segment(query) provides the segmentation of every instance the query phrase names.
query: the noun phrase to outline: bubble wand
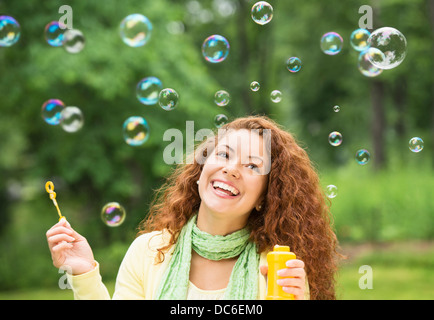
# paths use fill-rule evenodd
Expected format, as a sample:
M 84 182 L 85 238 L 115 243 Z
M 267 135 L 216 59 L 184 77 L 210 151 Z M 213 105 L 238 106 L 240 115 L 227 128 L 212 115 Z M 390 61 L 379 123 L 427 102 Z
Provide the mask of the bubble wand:
M 60 219 L 64 218 L 66 219 L 61 213 L 57 202 L 56 199 L 56 194 L 54 191 L 54 186 L 53 182 L 49 181 L 47 181 L 45 185 L 46 192 L 49 193 L 49 196 L 56 208 L 59 215 L 59 222 L 60 220 Z

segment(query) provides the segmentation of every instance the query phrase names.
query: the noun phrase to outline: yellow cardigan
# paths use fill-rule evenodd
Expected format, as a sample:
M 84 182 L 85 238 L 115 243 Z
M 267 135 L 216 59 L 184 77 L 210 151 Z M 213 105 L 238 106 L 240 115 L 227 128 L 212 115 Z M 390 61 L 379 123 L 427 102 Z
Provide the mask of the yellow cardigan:
M 155 263 L 155 259 L 158 252 L 156 249 L 161 247 L 168 243 L 169 237 L 167 232 L 156 231 L 140 235 L 133 241 L 126 254 L 121 264 L 116 280 L 115 291 L 112 298 L 115 300 L 133 300 L 142 299 L 151 300 L 155 299 L 155 294 L 163 274 L 167 267 L 175 247 L 173 245 L 165 255 L 165 260 L 161 263 Z M 110 295 L 102 280 L 99 270 L 99 265 L 96 261 L 96 267 L 87 273 L 75 276 L 68 274 L 68 281 L 72 288 L 75 300 L 106 300 L 110 299 Z M 259 292 L 258 299 L 263 300 L 266 294 L 266 279 L 259 271 Z M 260 254 L 260 265 L 266 265 L 266 253 Z M 306 285 L 306 298 L 309 299 L 308 285 Z

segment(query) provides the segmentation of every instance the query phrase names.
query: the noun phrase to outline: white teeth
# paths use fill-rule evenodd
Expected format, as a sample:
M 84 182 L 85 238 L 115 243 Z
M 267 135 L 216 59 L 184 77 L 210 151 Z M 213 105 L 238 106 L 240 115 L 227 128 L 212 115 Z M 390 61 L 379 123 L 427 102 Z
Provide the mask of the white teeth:
M 217 187 L 226 190 L 230 191 L 233 195 L 238 195 L 239 193 L 239 191 L 233 187 L 222 182 L 218 181 L 214 181 L 213 183 L 213 187 L 215 188 Z

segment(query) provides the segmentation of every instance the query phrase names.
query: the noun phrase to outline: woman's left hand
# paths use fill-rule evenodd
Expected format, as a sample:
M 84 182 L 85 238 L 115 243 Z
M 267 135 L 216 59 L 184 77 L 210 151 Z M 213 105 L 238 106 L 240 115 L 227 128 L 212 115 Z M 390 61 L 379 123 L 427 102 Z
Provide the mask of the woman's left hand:
M 277 275 L 286 278 L 277 280 L 277 284 L 283 286 L 282 290 L 288 293 L 293 294 L 296 300 L 305 300 L 306 280 L 306 273 L 304 269 L 304 262 L 298 259 L 293 259 L 286 262 L 286 268 L 277 271 Z M 261 272 L 264 276 L 268 273 L 268 266 L 261 266 L 260 268 Z

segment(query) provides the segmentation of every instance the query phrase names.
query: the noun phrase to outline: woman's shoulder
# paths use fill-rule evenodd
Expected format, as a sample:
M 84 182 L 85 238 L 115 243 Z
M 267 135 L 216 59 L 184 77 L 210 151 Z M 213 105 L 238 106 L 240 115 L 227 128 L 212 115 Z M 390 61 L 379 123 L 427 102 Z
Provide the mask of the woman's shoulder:
M 137 250 L 143 253 L 146 253 L 151 256 L 155 256 L 158 252 L 158 248 L 159 249 L 168 245 L 170 240 L 170 233 L 165 230 L 160 231 L 154 231 L 147 233 L 141 234 L 135 239 L 131 245 L 131 249 L 136 251 Z

